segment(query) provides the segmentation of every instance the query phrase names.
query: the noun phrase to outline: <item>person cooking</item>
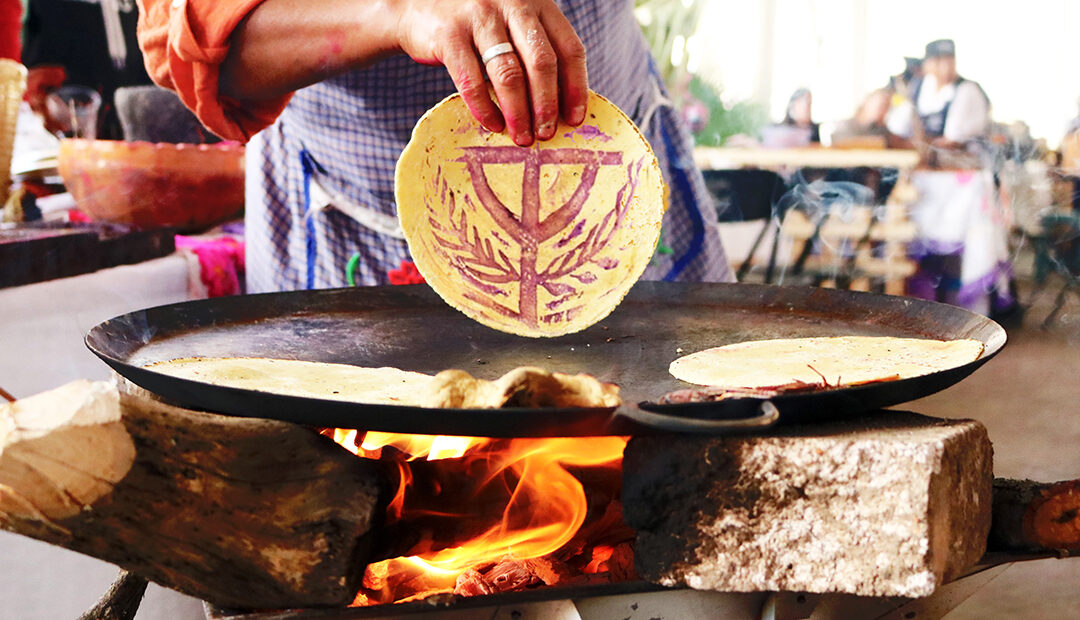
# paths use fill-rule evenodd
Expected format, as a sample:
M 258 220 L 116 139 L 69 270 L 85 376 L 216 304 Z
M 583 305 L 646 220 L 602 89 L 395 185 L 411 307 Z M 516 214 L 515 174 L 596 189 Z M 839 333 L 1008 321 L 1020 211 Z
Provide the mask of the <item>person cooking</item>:
M 150 75 L 159 85 L 175 90 L 206 126 L 224 138 L 248 142 L 246 219 L 248 290 L 252 292 L 342 286 L 351 257 L 359 284 L 386 284 L 389 272 L 408 260 L 408 251 L 394 214 L 394 166 L 420 115 L 457 89 L 477 120 L 490 131 L 505 132 L 521 147 L 553 137 L 558 119 L 577 126 L 587 118 L 585 104 L 590 86 L 632 116 L 655 150 L 671 192 L 661 242 L 673 251 L 657 255 L 644 277 L 671 280 L 728 280 L 732 277 L 720 245 L 714 208 L 692 159 L 690 137 L 679 125 L 628 1 L 574 0 L 334 0 L 300 5 L 289 0 L 141 0 L 139 36 Z

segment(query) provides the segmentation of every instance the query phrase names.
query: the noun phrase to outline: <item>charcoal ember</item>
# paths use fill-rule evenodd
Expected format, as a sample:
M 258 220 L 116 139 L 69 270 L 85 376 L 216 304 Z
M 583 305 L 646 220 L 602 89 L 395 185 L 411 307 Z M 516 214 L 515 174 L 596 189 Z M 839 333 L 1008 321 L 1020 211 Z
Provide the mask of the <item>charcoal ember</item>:
M 572 539 L 557 552 L 559 558 L 566 562 L 571 557 L 581 554 L 596 546 L 607 545 L 613 546 L 623 542 L 633 542 L 635 535 L 634 530 L 624 522 L 622 502 L 612 501 L 606 506 L 603 514 L 597 519 L 582 526 Z
M 542 579 L 534 573 L 528 561 L 523 561 L 510 558 L 505 558 L 499 562 L 470 568 L 457 577 L 454 593 L 463 596 L 474 596 L 506 592 L 512 592 L 524 590 L 544 583 Z
M 534 575 L 546 585 L 555 585 L 573 580 L 574 575 L 574 571 L 565 563 L 549 555 L 522 561 L 524 566 Z
M 631 542 L 624 542 L 615 546 L 611 555 L 605 564 L 606 569 L 610 576 L 611 582 L 618 582 L 636 580 L 640 579 L 634 567 L 634 551 Z
M 486 580 L 483 574 L 475 568 L 468 568 L 458 576 L 455 586 L 454 593 L 461 596 L 477 596 L 489 594 L 493 592 L 490 585 Z
M 633 546 L 631 542 L 623 542 L 614 546 L 606 545 L 599 545 L 593 548 L 591 554 L 591 561 L 583 569 L 586 574 L 594 575 L 603 581 L 615 582 L 639 579 L 634 567 L 634 557 Z

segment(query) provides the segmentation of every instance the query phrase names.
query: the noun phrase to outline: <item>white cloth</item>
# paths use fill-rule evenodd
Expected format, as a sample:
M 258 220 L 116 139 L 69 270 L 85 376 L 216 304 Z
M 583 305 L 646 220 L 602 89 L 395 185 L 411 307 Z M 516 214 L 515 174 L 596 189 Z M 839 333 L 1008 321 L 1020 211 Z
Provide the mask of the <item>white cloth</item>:
M 1011 224 L 1009 214 L 996 197 L 992 172 L 983 171 L 917 171 L 912 173 L 911 181 L 919 193 L 920 199 L 910 207 L 910 215 L 918 229 L 918 239 L 932 252 L 938 254 L 961 253 L 961 298 L 970 301 L 964 304 L 970 308 L 982 310 L 986 303 L 982 298 L 993 285 L 1006 286 L 1009 262 L 1008 234 Z
M 4 314 L 0 326 L 0 385 L 17 397 L 24 397 L 53 388 L 77 378 L 102 379 L 109 377 L 109 368 L 87 350 L 82 341 L 86 332 L 96 324 L 113 316 L 142 308 L 188 300 L 192 294 L 189 288 L 189 260 L 180 253 L 146 262 L 107 269 L 88 274 L 22 286 L 0 289 L 0 308 Z
M 926 75 L 919 91 L 918 101 L 914 104 L 908 99 L 891 109 L 886 118 L 886 124 L 890 132 L 901 137 L 913 138 L 914 120 L 917 115 L 926 115 L 938 112 L 951 102 L 945 124 L 943 137 L 954 142 L 964 142 L 985 134 L 990 120 L 990 111 L 989 104 L 980 87 L 974 82 L 966 80 L 959 84 L 951 83 L 939 89 L 935 76 Z

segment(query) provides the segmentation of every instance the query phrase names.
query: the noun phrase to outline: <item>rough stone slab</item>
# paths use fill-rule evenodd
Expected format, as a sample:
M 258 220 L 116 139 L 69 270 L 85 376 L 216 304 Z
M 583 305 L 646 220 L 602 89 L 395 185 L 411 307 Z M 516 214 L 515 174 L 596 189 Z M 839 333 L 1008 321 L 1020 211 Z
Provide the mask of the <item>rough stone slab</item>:
M 646 579 L 668 586 L 684 584 L 694 589 L 741 592 L 764 591 L 837 592 L 871 596 L 925 597 L 975 563 L 985 551 L 991 516 L 992 448 L 984 425 L 972 420 L 943 420 L 902 412 L 878 412 L 852 421 L 777 429 L 766 436 L 705 437 L 695 436 L 636 437 L 629 442 L 624 461 L 623 505 L 626 522 L 638 532 L 635 553 L 636 569 Z

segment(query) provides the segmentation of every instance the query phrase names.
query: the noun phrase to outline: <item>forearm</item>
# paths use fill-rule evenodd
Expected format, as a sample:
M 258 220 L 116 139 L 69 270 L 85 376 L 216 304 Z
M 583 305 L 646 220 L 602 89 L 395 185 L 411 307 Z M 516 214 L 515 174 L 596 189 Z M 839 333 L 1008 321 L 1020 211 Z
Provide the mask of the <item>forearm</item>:
M 324 0 L 314 3 L 297 0 L 266 0 L 251 12 L 232 33 L 227 56 L 220 69 L 219 88 L 221 94 L 241 101 L 255 101 L 275 98 L 340 73 L 364 66 L 398 50 L 396 12 L 393 0 Z

